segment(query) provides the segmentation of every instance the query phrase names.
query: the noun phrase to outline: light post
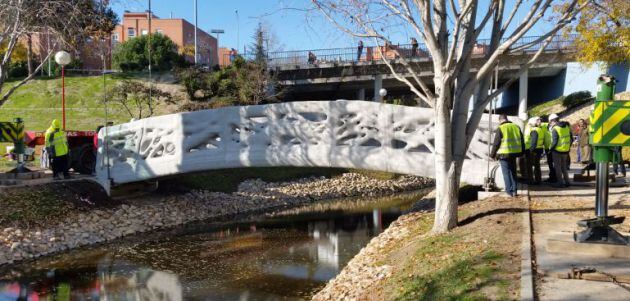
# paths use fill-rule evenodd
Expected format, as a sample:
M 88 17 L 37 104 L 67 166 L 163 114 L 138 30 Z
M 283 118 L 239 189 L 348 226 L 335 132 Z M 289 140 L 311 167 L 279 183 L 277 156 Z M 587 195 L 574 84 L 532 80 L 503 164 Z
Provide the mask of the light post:
M 219 39 L 219 35 L 226 32 L 222 29 L 211 29 L 211 33 L 212 33 L 216 34 L 217 44 L 217 52 L 220 54 L 219 48 L 220 50 Z M 219 61 L 221 61 L 221 58 L 219 58 Z
M 239 36 L 240 34 L 240 26 L 238 10 L 235 10 L 236 17 L 237 21 L 237 51 L 241 51 L 239 50 L 240 46 Z
M 384 98 L 387 94 L 387 90 L 383 88 L 381 88 L 378 93 L 379 93 L 381 99 L 380 99 L 382 103 L 384 100 Z
M 69 64 L 71 61 L 71 57 L 69 53 L 63 50 L 58 52 L 55 55 L 55 59 L 56 63 L 60 65 L 62 68 L 62 74 L 61 72 L 62 78 L 62 128 L 65 132 L 66 125 L 65 110 L 65 66 Z
M 198 26 L 197 19 L 198 21 L 197 12 L 197 0 L 194 0 L 194 15 L 195 23 L 194 42 L 194 56 L 195 54 L 194 61 L 195 65 L 199 64 L 198 63 L 198 35 L 197 37 Z

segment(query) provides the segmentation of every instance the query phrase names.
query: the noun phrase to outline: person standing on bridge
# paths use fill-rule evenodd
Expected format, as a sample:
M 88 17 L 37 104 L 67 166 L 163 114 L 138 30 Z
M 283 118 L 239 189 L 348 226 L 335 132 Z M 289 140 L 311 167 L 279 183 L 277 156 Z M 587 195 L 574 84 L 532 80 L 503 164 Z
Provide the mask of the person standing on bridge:
M 568 122 L 558 120 L 559 116 L 556 114 L 551 114 L 549 117 L 551 128 L 552 141 L 550 147 L 552 154 L 553 163 L 556 176 L 556 181 L 554 187 L 558 188 L 563 187 L 569 187 L 570 185 L 568 171 L 570 163 L 569 153 L 573 138 L 571 132 L 571 128 Z
M 419 54 L 417 54 L 418 48 L 418 43 L 415 37 L 412 37 L 411 40 L 412 49 L 411 52 L 411 57 L 415 57 Z
M 540 117 L 531 117 L 529 120 L 525 130 L 525 146 L 527 158 L 526 161 L 527 167 L 527 180 L 534 185 L 540 185 L 541 181 L 541 168 L 540 163 L 544 148 L 544 132 L 540 126 L 541 125 L 541 121 Z
M 47 153 L 52 160 L 53 180 L 60 180 L 60 174 L 63 174 L 65 179 L 70 179 L 71 177 L 68 170 L 68 157 L 69 149 L 67 139 L 65 133 L 61 128 L 59 120 L 54 119 L 45 133 L 45 145 Z
M 360 61 L 361 59 L 362 53 L 364 46 L 363 42 L 361 41 L 363 40 L 359 40 L 359 42 L 357 48 L 357 61 Z
M 502 114 L 499 118 L 500 124 L 494 135 L 494 140 L 490 155 L 493 158 L 499 160 L 504 181 L 506 194 L 511 197 L 517 196 L 516 159 L 524 153 L 525 149 L 525 142 L 521 130 L 519 126 L 509 121 L 506 115 Z

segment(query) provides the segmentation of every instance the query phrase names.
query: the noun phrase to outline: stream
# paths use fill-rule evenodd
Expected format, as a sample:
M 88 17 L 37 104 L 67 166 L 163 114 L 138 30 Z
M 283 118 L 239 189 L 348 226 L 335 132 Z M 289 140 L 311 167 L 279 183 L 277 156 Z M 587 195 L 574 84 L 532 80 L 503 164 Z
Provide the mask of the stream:
M 138 235 L 105 244 L 82 248 L 10 266 L 0 268 L 0 301 L 17 300 L 276 300 L 308 300 L 343 268 L 372 238 L 380 233 L 414 202 L 420 199 L 424 192 L 413 192 L 385 198 L 361 198 L 321 202 L 276 213 L 236 217 L 220 221 L 205 221 L 156 232 Z

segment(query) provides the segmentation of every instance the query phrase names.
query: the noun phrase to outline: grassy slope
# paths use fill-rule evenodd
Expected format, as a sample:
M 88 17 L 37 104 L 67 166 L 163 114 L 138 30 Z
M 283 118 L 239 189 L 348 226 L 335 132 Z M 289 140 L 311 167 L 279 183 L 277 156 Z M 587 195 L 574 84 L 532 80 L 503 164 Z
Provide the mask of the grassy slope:
M 16 117 L 21 117 L 25 122 L 27 130 L 45 130 L 49 125 L 51 120 L 55 118 L 61 119 L 61 81 L 58 77 L 50 79 L 36 79 L 19 88 L 0 109 L 0 121 L 11 121 Z M 66 128 L 74 130 L 93 130 L 98 125 L 105 123 L 105 107 L 102 102 L 103 88 L 103 76 L 68 76 L 66 80 Z M 118 123 L 128 121 L 130 117 L 119 104 L 110 103 L 108 120 Z M 109 89 L 123 79 L 138 76 L 120 75 L 107 75 L 105 82 L 106 88 Z M 8 86 L 14 82 L 8 82 Z
M 0 109 L 0 121 L 13 121 L 17 116 L 24 120 L 26 130 L 42 131 L 49 127 L 51 120 L 55 118 L 61 119 L 61 78 L 43 78 L 33 80 L 15 91 L 8 101 Z M 66 81 L 66 127 L 71 130 L 95 130 L 97 126 L 105 123 L 105 107 L 102 102 L 103 88 L 103 76 L 67 76 Z M 108 120 L 117 123 L 126 122 L 131 118 L 121 105 L 110 103 L 108 109 Z M 115 74 L 106 76 L 105 85 L 108 90 L 122 80 L 130 78 L 137 79 L 143 79 L 143 74 Z M 159 106 L 156 109 L 156 115 L 171 113 L 166 109 Z M 0 155 L 5 153 L 7 144 L 0 143 Z M 9 81 L 4 88 L 7 88 L 17 82 Z

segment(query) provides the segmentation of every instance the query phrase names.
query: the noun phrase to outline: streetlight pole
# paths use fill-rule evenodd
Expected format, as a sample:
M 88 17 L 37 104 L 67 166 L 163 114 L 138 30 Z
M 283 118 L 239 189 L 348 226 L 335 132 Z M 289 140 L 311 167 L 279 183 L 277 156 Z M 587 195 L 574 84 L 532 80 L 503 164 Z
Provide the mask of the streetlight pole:
M 198 37 L 197 33 L 198 29 L 197 4 L 198 4 L 197 0 L 194 0 L 194 15 L 195 23 L 194 42 L 194 57 L 195 55 L 194 62 L 196 66 L 198 63 Z
M 219 60 L 219 62 L 217 62 L 218 65 L 221 60 L 221 58 L 219 58 L 220 50 L 219 52 L 220 47 L 219 40 L 219 35 L 226 32 L 222 29 L 211 29 L 211 33 L 212 33 L 216 34 L 217 44 L 217 57 Z
M 65 65 L 69 64 L 71 62 L 71 58 L 69 53 L 65 51 L 60 51 L 55 54 L 55 60 L 62 68 L 62 124 L 62 129 L 65 130 L 66 126 L 65 102 Z
M 235 10 L 236 17 L 237 21 L 237 51 L 241 51 L 239 50 L 240 46 L 239 36 L 240 34 L 240 26 L 238 10 Z

